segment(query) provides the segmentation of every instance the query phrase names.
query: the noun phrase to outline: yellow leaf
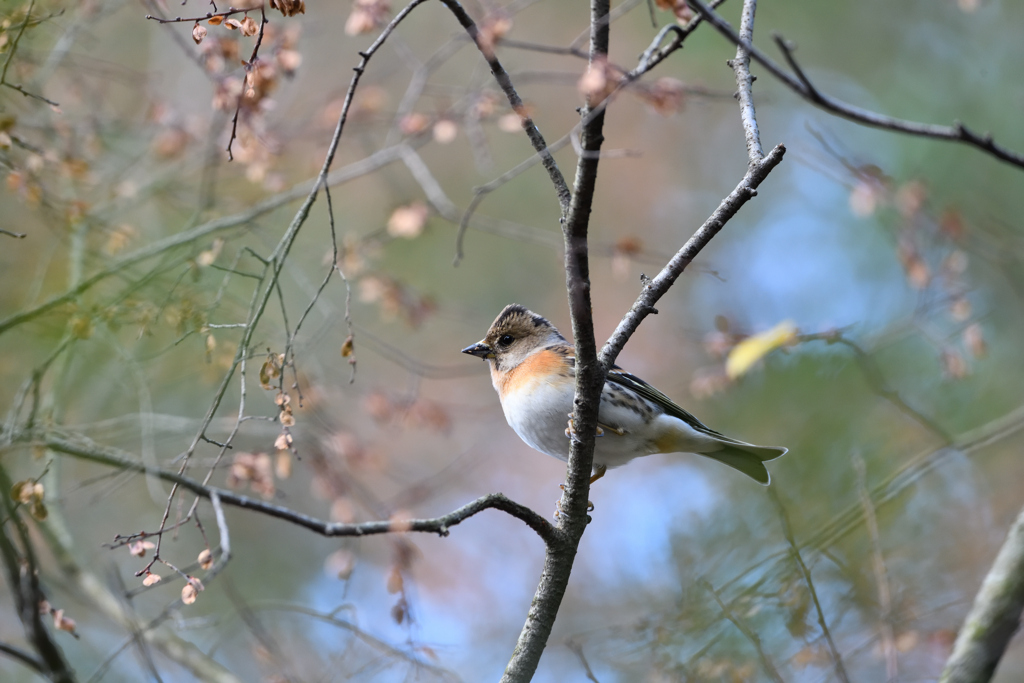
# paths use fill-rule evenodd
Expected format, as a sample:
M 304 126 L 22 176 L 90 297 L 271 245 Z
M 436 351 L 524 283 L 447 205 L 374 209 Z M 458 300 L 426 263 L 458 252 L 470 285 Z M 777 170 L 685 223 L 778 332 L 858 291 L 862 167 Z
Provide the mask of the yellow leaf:
M 734 379 L 745 373 L 762 358 L 776 349 L 794 343 L 797 333 L 797 328 L 792 321 L 787 320 L 766 331 L 750 336 L 739 343 L 730 351 L 726 361 L 726 373 L 730 379 Z

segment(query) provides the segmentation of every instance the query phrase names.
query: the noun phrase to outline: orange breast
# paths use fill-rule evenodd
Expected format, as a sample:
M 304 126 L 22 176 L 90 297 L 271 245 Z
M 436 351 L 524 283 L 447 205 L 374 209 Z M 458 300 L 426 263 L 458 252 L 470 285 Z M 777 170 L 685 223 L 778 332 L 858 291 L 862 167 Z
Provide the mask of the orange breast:
M 509 394 L 525 390 L 537 382 L 552 382 L 559 378 L 569 377 L 568 364 L 563 356 L 551 350 L 543 349 L 531 355 L 511 370 L 499 373 L 492 368 L 492 378 L 502 398 Z

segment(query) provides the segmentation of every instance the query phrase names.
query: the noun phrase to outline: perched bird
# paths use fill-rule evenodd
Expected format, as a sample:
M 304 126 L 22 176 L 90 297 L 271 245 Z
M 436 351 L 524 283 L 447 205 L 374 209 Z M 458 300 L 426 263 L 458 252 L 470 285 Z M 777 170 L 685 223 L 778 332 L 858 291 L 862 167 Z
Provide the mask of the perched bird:
M 569 454 L 575 375 L 574 349 L 548 320 L 517 304 L 505 307 L 492 324 L 483 340 L 466 348 L 463 352 L 489 361 L 492 380 L 508 423 L 524 442 L 535 449 L 565 461 Z M 603 476 L 607 468 L 620 466 L 637 457 L 657 453 L 692 452 L 717 460 L 766 485 L 771 481 L 764 463 L 784 455 L 787 448 L 754 445 L 725 436 L 709 428 L 648 383 L 616 367 L 608 372 L 600 403 L 592 482 Z

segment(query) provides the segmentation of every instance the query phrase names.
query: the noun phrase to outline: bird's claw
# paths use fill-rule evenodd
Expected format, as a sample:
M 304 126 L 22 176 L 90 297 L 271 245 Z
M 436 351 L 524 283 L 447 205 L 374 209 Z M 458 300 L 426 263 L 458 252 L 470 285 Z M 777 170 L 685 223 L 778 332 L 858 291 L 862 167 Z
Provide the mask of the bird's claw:
M 559 519 L 563 511 L 561 503 L 561 497 L 556 502 L 556 509 L 554 513 L 554 518 Z M 591 500 L 587 500 L 587 512 L 594 511 L 595 507 Z M 564 492 L 567 486 L 563 483 L 559 484 L 559 488 Z
M 565 431 L 566 438 L 572 438 L 576 433 L 573 420 L 572 413 L 569 413 L 568 425 Z M 600 437 L 604 435 L 604 426 L 599 424 L 596 428 L 595 436 Z M 606 427 L 615 433 L 623 436 L 624 431 L 610 427 Z

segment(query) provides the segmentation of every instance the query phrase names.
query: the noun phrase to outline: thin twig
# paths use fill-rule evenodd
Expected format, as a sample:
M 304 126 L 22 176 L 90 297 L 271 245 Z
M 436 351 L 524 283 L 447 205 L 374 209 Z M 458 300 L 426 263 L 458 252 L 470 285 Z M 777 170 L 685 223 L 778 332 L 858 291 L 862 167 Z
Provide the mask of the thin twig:
M 736 57 L 729 62 L 734 71 L 737 84 L 737 96 L 740 106 L 749 163 L 752 167 L 761 161 L 764 157 L 754 108 L 752 90 L 753 78 L 749 70 L 750 55 L 743 44 L 751 44 L 753 39 L 753 27 L 757 0 L 744 0 L 741 17 L 741 24 L 739 34 L 741 42 L 737 47 Z
M 570 639 L 566 643 L 567 648 L 575 654 L 579 660 L 581 665 L 588 680 L 594 683 L 600 683 L 591 668 L 583 650 L 583 645 L 578 641 Z
M 886 664 L 887 680 L 892 683 L 898 679 L 898 655 L 893 624 L 894 613 L 888 574 L 881 545 L 880 534 L 875 509 L 866 485 L 865 463 L 859 454 L 854 454 L 853 463 L 857 478 L 858 489 L 872 552 L 872 564 L 876 582 L 880 612 L 881 637 Z
M 9 236 L 13 238 L 22 239 L 28 235 L 25 233 L 18 233 L 14 232 L 4 229 L 0 228 L 0 234 Z
M 643 290 L 602 349 L 600 355 L 600 361 L 607 368 L 611 367 L 627 341 L 647 315 L 657 312 L 654 305 L 669 289 L 695 257 L 739 210 L 743 205 L 757 194 L 757 189 L 767 176 L 781 161 L 786 149 L 780 144 L 764 157 L 762 161 L 749 169 L 741 181 L 704 223 L 653 279 L 645 279 Z
M 1 652 L 20 662 L 40 674 L 45 674 L 46 672 L 43 662 L 39 659 L 26 651 L 4 642 L 0 642 L 0 652 Z
M 73 440 L 56 433 L 25 435 L 29 444 L 38 445 L 78 458 L 128 471 L 154 476 L 190 491 L 204 498 L 212 498 L 213 492 L 218 495 L 222 504 L 255 511 L 303 527 L 326 537 L 354 537 L 411 531 L 437 534 L 446 537 L 450 528 L 487 509 L 500 510 L 524 522 L 547 543 L 555 543 L 555 529 L 543 516 L 499 493 L 485 495 L 441 517 L 425 519 L 374 521 L 360 524 L 346 524 L 326 522 L 290 509 L 212 486 L 168 470 L 145 465 L 122 451 L 93 443 L 80 437 Z
M 450 10 L 472 39 L 488 63 L 496 80 L 509 102 L 514 112 L 520 116 L 522 126 L 535 150 L 541 157 L 544 166 L 554 187 L 563 213 L 568 210 L 571 194 L 568 186 L 551 153 L 545 140 L 529 114 L 522 100 L 514 87 L 508 74 L 495 55 L 492 47 L 481 42 L 479 29 L 465 10 L 456 0 L 440 0 Z
M 286 191 L 271 197 L 240 213 L 216 219 L 190 229 L 181 231 L 120 257 L 104 269 L 87 278 L 76 286 L 32 308 L 12 315 L 0 321 L 0 335 L 19 325 L 32 320 L 64 304 L 74 300 L 100 282 L 132 266 L 176 248 L 187 245 L 210 235 L 247 224 L 259 217 L 294 201 L 309 196 L 313 187 L 319 187 L 324 181 L 319 178 L 301 183 Z M 326 181 L 328 185 L 335 186 L 366 175 L 400 159 L 398 147 L 387 147 L 376 152 L 364 159 L 330 173 Z
M 793 534 L 788 514 L 777 492 L 776 487 L 768 487 L 769 498 L 777 508 L 784 537 L 789 545 L 792 556 L 807 587 L 813 603 L 820 628 L 828 646 L 829 651 L 836 677 L 843 683 L 851 683 L 840 653 L 835 643 L 830 630 L 813 581 L 811 572 L 804 562 L 798 545 Z
M 59 104 L 40 95 L 27 91 L 20 85 L 8 83 L 6 79 L 7 73 L 22 37 L 31 20 L 31 13 L 34 7 L 35 0 L 30 0 L 26 13 L 25 19 L 20 26 L 17 34 L 8 49 L 7 57 L 0 73 L 0 85 L 8 87 L 19 92 L 25 96 L 40 100 L 54 107 L 59 107 Z
M 247 87 L 255 78 L 254 70 L 258 68 L 258 54 L 264 35 L 265 26 L 269 23 L 266 17 L 264 3 L 260 3 L 261 21 L 256 41 L 249 60 L 243 63 L 245 74 L 233 117 L 230 137 L 226 149 L 229 161 L 233 161 L 232 145 L 236 138 L 239 115 L 247 91 Z
M 927 430 L 941 439 L 944 444 L 951 444 L 953 440 L 950 434 L 934 420 L 916 409 L 906 402 L 897 391 L 890 386 L 877 363 L 866 350 L 838 330 L 798 336 L 800 341 L 824 341 L 829 344 L 841 344 L 851 350 L 869 386 L 873 391 L 887 400 L 903 413 L 917 422 Z
M 745 622 L 732 612 L 728 605 L 724 603 L 719 594 L 707 580 L 701 579 L 699 583 L 713 598 L 727 619 L 735 625 L 753 646 L 761 662 L 763 669 L 770 678 L 777 683 L 784 683 L 783 679 L 765 651 L 759 638 L 749 627 Z
M 920 137 L 959 142 L 976 148 L 1002 161 L 1024 169 L 1024 156 L 1005 147 L 995 144 L 990 134 L 978 135 L 959 121 L 952 126 L 928 124 L 891 117 L 852 105 L 825 94 L 814 86 L 797 64 L 793 55 L 793 48 L 780 36 L 775 36 L 777 44 L 797 76 L 791 75 L 752 44 L 740 38 L 728 23 L 699 0 L 688 0 L 695 9 L 726 38 L 747 50 L 752 57 L 789 88 L 808 101 L 822 109 L 852 121 L 873 127 Z

